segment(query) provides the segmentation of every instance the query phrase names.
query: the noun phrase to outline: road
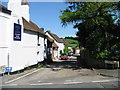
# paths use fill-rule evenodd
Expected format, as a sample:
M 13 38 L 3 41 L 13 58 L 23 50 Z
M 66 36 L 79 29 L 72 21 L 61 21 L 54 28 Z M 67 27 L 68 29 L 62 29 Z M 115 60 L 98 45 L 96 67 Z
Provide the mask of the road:
M 30 73 L 27 74 L 14 79 L 9 81 L 3 82 L 3 88 L 118 88 L 118 78 L 102 76 L 97 74 L 96 72 L 90 69 L 82 68 L 77 66 L 77 62 L 76 57 L 70 57 L 69 60 L 59 60 L 49 65 L 48 64 L 46 68 L 39 69 Z

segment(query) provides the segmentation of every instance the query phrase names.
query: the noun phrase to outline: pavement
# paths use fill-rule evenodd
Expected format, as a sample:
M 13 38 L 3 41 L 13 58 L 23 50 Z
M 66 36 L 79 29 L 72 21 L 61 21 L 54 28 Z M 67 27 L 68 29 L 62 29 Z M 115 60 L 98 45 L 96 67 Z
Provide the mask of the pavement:
M 29 74 L 37 70 L 40 70 L 36 68 L 32 68 L 34 69 L 26 70 L 24 72 L 12 74 L 8 75 L 9 74 L 4 74 L 4 76 L 0 76 L 0 77 L 2 81 L 2 83 L 5 83 L 6 82 L 14 79 L 25 75 L 28 74 Z
M 110 77 L 120 78 L 120 69 L 94 69 L 95 72 L 100 75 Z

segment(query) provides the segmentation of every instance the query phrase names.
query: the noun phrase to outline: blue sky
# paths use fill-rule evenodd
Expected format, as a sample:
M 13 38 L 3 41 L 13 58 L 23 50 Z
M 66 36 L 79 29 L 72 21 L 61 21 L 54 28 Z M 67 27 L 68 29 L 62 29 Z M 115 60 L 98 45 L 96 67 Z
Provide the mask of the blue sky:
M 30 6 L 30 19 L 40 27 L 44 28 L 46 32 L 46 30 L 52 30 L 50 31 L 56 34 L 60 37 L 71 36 L 76 36 L 77 29 L 74 29 L 72 23 L 71 25 L 67 25 L 67 27 L 62 27 L 61 20 L 60 22 L 59 16 L 61 15 L 60 10 L 64 10 L 67 6 L 67 4 L 63 2 L 29 2 Z M 2 4 L 6 6 L 6 4 L 4 3 Z

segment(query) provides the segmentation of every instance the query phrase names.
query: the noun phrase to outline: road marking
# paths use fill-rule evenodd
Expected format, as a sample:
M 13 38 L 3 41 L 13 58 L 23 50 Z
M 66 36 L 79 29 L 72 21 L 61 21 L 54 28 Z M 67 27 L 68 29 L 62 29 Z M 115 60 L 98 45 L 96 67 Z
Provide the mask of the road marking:
M 29 84 L 33 86 L 44 85 L 52 85 L 54 83 L 40 83 L 42 84 L 38 83 L 40 84 Z
M 19 84 L 9 84 L 7 85 L 1 85 L 4 86 L 17 86 Z
M 42 81 L 37 81 L 40 82 Z
M 38 70 L 42 70 L 43 69 L 39 69 L 37 70 L 36 70 L 32 72 L 19 77 L 15 79 L 11 80 L 7 82 L 4 83 L 8 84 L 15 81 L 25 77 L 34 73 L 40 71 Z
M 77 84 L 82 83 L 86 83 L 95 82 L 93 83 L 102 82 L 107 82 L 114 81 L 118 81 L 116 80 L 106 80 L 96 81 L 84 82 L 70 82 L 71 81 L 73 80 L 67 80 L 65 81 L 69 81 L 63 84 Z
M 70 82 L 66 83 L 63 84 L 73 84 L 84 83 L 82 82 Z
M 104 80 L 100 81 L 90 81 L 93 82 L 105 82 L 114 81 L 112 80 Z

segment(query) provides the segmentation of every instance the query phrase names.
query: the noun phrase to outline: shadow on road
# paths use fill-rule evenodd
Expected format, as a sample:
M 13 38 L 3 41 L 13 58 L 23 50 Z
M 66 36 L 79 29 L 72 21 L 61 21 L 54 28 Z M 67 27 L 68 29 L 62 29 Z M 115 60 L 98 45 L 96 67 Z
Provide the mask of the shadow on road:
M 63 60 L 55 61 L 52 63 L 48 65 L 47 64 L 47 68 L 58 68 L 69 69 L 73 69 L 73 70 L 77 69 L 81 69 L 80 65 L 78 65 L 77 57 L 72 57 L 71 59 L 71 57 L 67 60 Z

